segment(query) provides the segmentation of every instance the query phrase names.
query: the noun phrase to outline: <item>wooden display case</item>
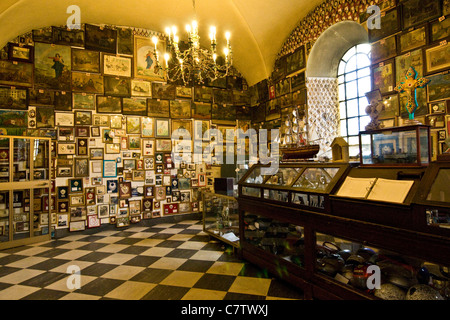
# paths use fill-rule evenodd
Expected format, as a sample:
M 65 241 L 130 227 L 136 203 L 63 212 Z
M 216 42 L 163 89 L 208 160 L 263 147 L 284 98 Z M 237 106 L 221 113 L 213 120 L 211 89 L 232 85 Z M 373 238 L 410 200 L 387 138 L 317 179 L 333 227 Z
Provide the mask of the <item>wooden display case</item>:
M 301 191 L 309 196 L 319 194 L 324 197 L 324 207 L 319 207 L 302 204 L 294 204 L 292 196 L 298 191 L 295 186 L 306 169 L 336 167 L 336 163 L 309 163 L 282 164 L 277 178 L 261 175 L 261 165 L 254 165 L 239 182 L 239 205 L 241 252 L 243 258 L 266 269 L 274 275 L 289 282 L 303 290 L 306 299 L 342 299 L 349 300 L 370 299 L 381 299 L 372 291 L 358 286 L 354 279 L 346 279 L 343 267 L 339 272 L 329 269 L 338 260 L 329 260 L 337 254 L 343 256 L 345 254 L 359 255 L 361 250 L 371 250 L 371 257 L 352 266 L 352 275 L 364 270 L 359 263 L 366 266 L 372 263 L 370 259 L 375 259 L 373 265 L 382 259 L 394 264 L 405 265 L 411 262 L 405 269 L 416 271 L 424 265 L 441 266 L 450 266 L 450 256 L 446 254 L 450 245 L 450 237 L 428 231 L 424 232 L 420 231 L 416 224 L 413 200 L 424 182 L 425 177 L 432 168 L 413 168 L 409 166 L 393 168 L 380 167 L 376 168 L 357 167 L 344 163 L 321 193 L 304 188 Z M 349 198 L 337 195 L 347 177 L 366 178 L 370 177 L 396 181 L 410 181 L 401 202 Z M 287 168 L 296 169 L 296 177 L 285 183 L 279 182 Z M 272 198 L 266 190 L 275 190 L 284 192 L 283 197 Z M 340 249 L 326 249 L 326 243 L 339 243 Z M 383 269 L 383 277 L 390 276 L 387 270 Z M 345 266 L 350 262 L 346 255 Z M 268 181 L 280 183 L 267 185 Z
M 0 181 L 0 249 L 4 249 L 44 241 L 51 240 L 51 213 L 56 210 L 55 205 L 55 198 L 52 194 L 51 171 L 51 142 L 50 138 L 10 136 L 1 136 L 0 141 L 0 170 L 1 174 Z

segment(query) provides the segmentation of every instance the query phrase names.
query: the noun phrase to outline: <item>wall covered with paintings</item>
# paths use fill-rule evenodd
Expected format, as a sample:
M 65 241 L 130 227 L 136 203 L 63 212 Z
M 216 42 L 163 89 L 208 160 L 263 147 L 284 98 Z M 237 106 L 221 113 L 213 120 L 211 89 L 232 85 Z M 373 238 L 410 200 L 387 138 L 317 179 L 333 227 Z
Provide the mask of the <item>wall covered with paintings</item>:
M 407 70 L 412 66 L 417 72 L 417 78 L 426 77 L 431 81 L 427 87 L 416 91 L 419 108 L 415 111 L 415 118 L 422 123 L 432 125 L 433 159 L 447 147 L 444 142 L 450 135 L 450 73 L 450 46 L 448 42 L 450 35 L 450 0 L 444 0 L 352 0 L 348 1 L 326 0 L 299 22 L 285 42 L 277 57 L 271 77 L 249 88 L 250 100 L 254 113 L 253 121 L 256 127 L 266 127 L 279 126 L 283 118 L 290 108 L 296 107 L 307 114 L 307 98 L 309 94 L 306 84 L 309 80 L 306 70 L 309 54 L 315 43 L 325 30 L 342 21 L 356 21 L 368 31 L 369 41 L 372 46 L 372 89 L 380 89 L 385 107 L 379 118 L 385 126 L 401 126 L 409 115 L 405 108 L 407 97 L 406 93 L 395 92 L 396 85 L 405 79 Z M 371 14 L 367 14 L 367 8 L 372 5 L 377 5 L 381 11 L 381 29 L 368 29 L 367 22 Z M 265 111 L 265 115 L 260 114 Z
M 32 31 L 16 38 L 0 51 L 0 129 L 2 134 L 52 137 L 52 177 L 55 183 L 51 191 L 52 207 L 51 223 L 57 229 L 81 230 L 107 224 L 125 226 L 142 220 L 177 214 L 197 212 L 201 210 L 200 188 L 213 188 L 215 177 L 220 176 L 220 167 L 214 164 L 214 159 L 197 164 L 172 162 L 172 151 L 192 151 L 195 145 L 177 144 L 171 135 L 175 129 L 185 130 L 202 144 L 196 148 L 206 148 L 212 141 L 206 134 L 208 129 L 216 128 L 222 131 L 240 126 L 249 126 L 251 119 L 245 80 L 238 76 L 229 77 L 213 83 L 195 84 L 190 87 L 166 81 L 164 70 L 155 68 L 151 37 L 156 34 L 160 39 L 158 50 L 164 51 L 164 36 L 148 30 L 84 24 L 80 30 L 70 30 L 63 27 L 50 27 Z

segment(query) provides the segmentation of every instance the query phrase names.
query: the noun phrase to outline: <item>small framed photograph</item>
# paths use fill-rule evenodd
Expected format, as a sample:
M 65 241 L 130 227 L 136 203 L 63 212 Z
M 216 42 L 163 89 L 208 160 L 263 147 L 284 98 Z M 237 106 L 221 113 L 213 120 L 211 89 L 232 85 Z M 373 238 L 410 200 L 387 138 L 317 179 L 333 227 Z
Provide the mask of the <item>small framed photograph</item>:
M 109 216 L 110 206 L 106 204 L 102 204 L 104 205 L 98 205 L 97 207 L 98 213 L 98 217 L 101 219 L 110 217 Z
M 172 143 L 171 139 L 156 139 L 156 151 L 159 152 L 171 152 L 172 148 Z
M 141 135 L 144 137 L 154 137 L 154 119 L 149 117 L 143 117 L 141 120 Z
M 132 180 L 135 181 L 145 181 L 145 171 L 143 170 L 133 170 L 132 173 Z
M 131 150 L 141 150 L 141 137 L 138 135 L 131 135 L 129 136 L 128 137 L 128 149 Z
M 34 62 L 34 48 L 33 46 L 17 44 L 15 43 L 9 43 L 8 46 L 8 59 L 12 61 L 31 62 L 29 63 Z
M 136 160 L 134 159 L 124 159 L 123 162 L 123 169 L 126 170 L 135 170 L 136 168 Z
M 148 116 L 147 115 L 147 98 L 137 97 L 133 97 L 129 98 L 123 98 L 122 114 L 126 115 Z
M 110 118 L 110 128 L 113 129 L 122 129 L 123 120 L 123 116 L 119 115 L 111 115 Z
M 103 172 L 102 164 L 104 163 L 100 160 L 92 160 L 90 161 L 91 165 L 91 172 L 94 174 L 102 174 Z
M 71 207 L 85 206 L 85 197 L 82 193 L 81 195 L 70 195 L 69 198 L 69 202 Z
M 132 57 L 125 57 L 114 55 L 107 54 L 103 54 L 103 74 L 108 75 L 122 77 L 131 78 L 132 74 Z
M 155 148 L 155 140 L 151 139 L 142 139 L 142 146 L 143 156 L 145 157 L 149 157 L 154 156 Z
M 90 137 L 90 127 L 86 126 L 76 126 L 75 129 L 76 137 Z
M 90 111 L 81 111 L 77 110 L 76 112 L 75 110 L 75 125 L 85 126 L 89 126 L 92 125 L 92 112 Z
M 87 228 L 95 228 L 100 227 L 101 223 L 101 222 L 98 216 L 96 215 L 90 215 L 88 216 L 87 217 Z
M 101 135 L 100 127 L 96 126 L 92 126 L 94 127 L 91 127 L 91 136 L 94 137 L 100 137 Z
M 56 171 L 56 176 L 59 177 L 72 177 L 73 175 L 73 166 L 57 166 Z
M 85 158 L 75 158 L 74 172 L 74 176 L 77 177 L 89 177 L 89 159 Z
M 126 122 L 126 126 L 127 134 L 141 134 L 141 119 L 142 118 L 138 117 L 127 116 Z
M 93 117 L 93 124 L 94 126 L 103 127 L 110 127 L 110 125 L 109 121 L 110 117 L 109 115 L 99 114 L 94 114 Z
M 89 151 L 89 155 L 91 160 L 103 160 L 104 156 L 104 149 L 102 148 L 90 148 Z
M 75 155 L 76 153 L 76 144 L 74 143 L 58 143 L 58 155 Z
M 60 142 L 72 142 L 74 141 L 75 133 L 74 127 L 58 127 L 58 136 L 57 140 Z
M 156 131 L 155 132 L 155 136 L 158 138 L 170 138 L 171 136 L 171 130 L 170 119 L 156 119 L 155 122 L 155 127 Z
M 82 231 L 86 229 L 85 221 L 84 220 L 80 221 L 73 221 L 72 218 L 69 224 L 69 231 L 71 232 Z
M 144 196 L 147 197 L 154 197 L 154 186 L 153 186 L 148 185 L 144 186 Z
M 120 144 L 118 143 L 107 143 L 106 145 L 105 143 L 106 153 L 107 154 L 120 154 Z
M 86 138 L 77 138 L 77 142 L 76 140 L 77 146 L 77 155 L 80 156 L 87 156 L 88 154 L 88 139 Z
M 129 214 L 132 215 L 136 215 L 141 213 L 141 200 L 129 200 Z
M 122 100 L 120 97 L 106 96 L 97 96 L 97 113 L 119 114 L 123 113 L 122 112 Z
M 450 100 L 445 101 L 444 99 L 444 101 L 440 101 L 436 102 L 430 104 L 430 113 L 444 113 L 449 112 L 446 110 L 449 110 Z

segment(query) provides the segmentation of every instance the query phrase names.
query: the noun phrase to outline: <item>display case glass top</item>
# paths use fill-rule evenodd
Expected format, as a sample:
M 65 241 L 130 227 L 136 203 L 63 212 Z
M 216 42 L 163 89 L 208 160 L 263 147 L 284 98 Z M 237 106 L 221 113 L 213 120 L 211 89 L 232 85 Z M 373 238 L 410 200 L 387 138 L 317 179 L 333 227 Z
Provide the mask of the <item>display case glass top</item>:
M 361 166 L 425 166 L 429 164 L 431 160 L 430 137 L 430 127 L 426 125 L 414 125 L 412 126 L 407 126 L 367 131 L 360 132 L 360 144 Z

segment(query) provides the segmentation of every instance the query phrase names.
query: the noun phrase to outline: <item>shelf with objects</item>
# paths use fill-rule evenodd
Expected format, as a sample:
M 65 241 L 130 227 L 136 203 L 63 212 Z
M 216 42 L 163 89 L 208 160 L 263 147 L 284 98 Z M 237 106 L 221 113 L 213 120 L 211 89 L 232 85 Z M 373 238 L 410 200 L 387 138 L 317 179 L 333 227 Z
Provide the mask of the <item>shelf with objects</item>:
M 55 209 L 55 199 L 52 195 L 51 168 L 51 140 L 47 138 L 33 138 L 14 136 L 1 136 L 0 142 L 0 249 L 4 249 L 49 240 L 51 236 L 51 229 L 50 222 L 52 218 L 51 214 Z
M 209 235 L 236 248 L 240 248 L 239 233 L 239 227 L 238 204 L 236 198 L 212 192 L 208 189 L 204 189 L 202 192 L 203 214 L 203 231 Z

